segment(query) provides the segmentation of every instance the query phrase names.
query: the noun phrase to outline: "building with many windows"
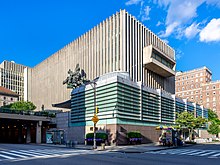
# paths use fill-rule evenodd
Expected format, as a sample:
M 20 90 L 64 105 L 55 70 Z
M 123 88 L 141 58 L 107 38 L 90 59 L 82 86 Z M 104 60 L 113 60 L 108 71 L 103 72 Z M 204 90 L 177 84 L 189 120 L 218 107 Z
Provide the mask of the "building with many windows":
M 1 86 L 0 87 L 0 107 L 3 106 L 8 105 L 17 101 L 18 101 L 18 99 L 19 95 L 16 93 L 8 89 Z
M 127 133 L 131 131 L 139 131 L 142 136 L 142 143 L 158 142 L 158 137 L 161 132 L 154 129 L 159 125 L 174 125 L 176 117 L 176 112 L 181 112 L 185 111 L 192 112 L 197 116 L 208 118 L 208 110 L 202 106 L 192 102 L 187 101 L 187 99 L 182 99 L 160 89 L 155 89 L 145 86 L 140 83 L 131 81 L 128 73 L 124 72 L 112 72 L 99 77 L 98 81 L 96 83 L 96 104 L 99 109 L 99 113 L 97 115 L 99 120 L 96 126 L 98 131 L 102 132 L 103 131 L 108 133 L 109 137 L 109 141 L 112 145 L 115 141 L 118 144 L 127 144 Z M 75 135 L 71 138 L 83 144 L 84 140 L 85 134 L 93 132 L 93 123 L 91 119 L 94 115 L 94 89 L 89 83 L 88 85 L 79 87 L 72 91 L 72 95 L 71 103 L 72 105 L 69 124 L 71 130 L 65 131 Z
M 27 67 L 16 63 L 12 61 L 3 61 L 0 65 L 0 86 L 2 86 L 14 92 L 16 92 L 19 96 L 19 100 L 24 100 L 24 95 L 25 87 L 24 82 L 25 78 L 24 73 L 25 68 L 27 68 Z
M 200 68 L 185 72 L 178 72 L 177 71 L 175 85 L 176 83 L 176 96 L 179 97 L 188 99 L 190 101 L 200 104 L 209 109 L 211 109 L 217 113 L 220 118 L 220 81 L 211 81 L 212 79 L 212 73 L 207 67 L 203 67 L 201 68 Z
M 174 50 L 145 26 L 133 16 L 123 10 L 115 14 L 100 23 L 92 29 L 87 32 L 55 53 L 33 68 L 28 69 L 28 90 L 27 99 L 33 102 L 39 109 L 44 105 L 45 109 L 54 109 L 51 104 L 63 102 L 70 99 L 71 90 L 67 89 L 62 83 L 66 78 L 68 69 L 72 69 L 73 70 L 77 63 L 87 73 L 87 78 L 91 80 L 104 74 L 115 71 L 121 71 L 128 72 L 132 81 L 135 82 L 141 82 L 142 84 L 154 89 L 160 89 L 171 93 L 175 93 L 175 84 L 174 80 L 176 63 Z

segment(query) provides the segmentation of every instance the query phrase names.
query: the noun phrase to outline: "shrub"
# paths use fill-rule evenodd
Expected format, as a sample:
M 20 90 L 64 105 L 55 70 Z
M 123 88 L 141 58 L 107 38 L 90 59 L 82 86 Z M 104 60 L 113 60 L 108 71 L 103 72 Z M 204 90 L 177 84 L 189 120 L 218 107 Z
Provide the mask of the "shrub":
M 141 133 L 140 132 L 132 131 L 134 132 L 129 132 L 127 135 L 128 138 L 141 138 Z
M 106 133 L 96 133 L 96 139 L 99 139 L 106 140 L 108 136 Z M 86 139 L 93 139 L 94 137 L 94 133 L 87 133 L 86 135 Z
M 97 145 L 101 145 L 100 144 L 105 142 L 108 138 L 108 135 L 105 133 L 96 133 L 96 139 Z M 87 141 L 87 145 L 92 145 L 94 141 L 94 133 L 87 133 L 86 135 L 86 139 L 85 140 Z
M 142 138 L 142 137 L 140 132 L 132 131 L 134 132 L 129 132 L 127 135 L 129 142 L 129 144 L 141 144 Z

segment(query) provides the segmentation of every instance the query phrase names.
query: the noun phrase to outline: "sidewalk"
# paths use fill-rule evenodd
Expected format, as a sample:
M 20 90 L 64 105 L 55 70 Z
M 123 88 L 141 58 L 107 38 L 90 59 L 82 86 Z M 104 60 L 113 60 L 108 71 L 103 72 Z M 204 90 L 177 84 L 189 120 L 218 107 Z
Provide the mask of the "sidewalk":
M 96 152 L 97 151 L 103 151 L 115 152 L 132 153 L 141 153 L 153 151 L 158 151 L 160 150 L 173 149 L 178 147 L 172 146 L 171 147 L 158 145 L 157 143 L 151 143 L 149 144 L 132 145 L 120 146 L 105 146 L 105 147 L 104 151 L 102 148 L 102 146 L 97 146 Z M 89 150 L 93 150 L 93 146 L 89 145 L 82 145 L 78 144 L 73 147 L 68 147 L 65 145 L 46 144 L 45 144 L 39 144 L 39 145 L 52 147 L 69 148 L 76 149 Z
M 156 151 L 170 149 L 176 148 L 178 147 L 172 146 L 171 147 L 158 145 L 157 143 L 151 143 L 149 144 L 145 144 L 135 145 L 119 146 L 106 146 L 105 149 L 106 150 L 113 152 L 117 152 L 130 153 L 143 153 L 145 152 Z M 100 145 L 99 148 L 96 150 L 101 150 L 101 149 Z

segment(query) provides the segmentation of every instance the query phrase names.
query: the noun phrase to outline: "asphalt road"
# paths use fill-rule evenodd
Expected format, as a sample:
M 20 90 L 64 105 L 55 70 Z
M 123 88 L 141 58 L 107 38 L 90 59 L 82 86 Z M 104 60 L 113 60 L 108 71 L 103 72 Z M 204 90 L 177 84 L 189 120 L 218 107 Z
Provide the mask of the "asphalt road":
M 183 165 L 220 165 L 220 144 L 198 145 L 188 147 L 184 147 L 173 149 L 164 150 L 152 152 L 138 153 L 127 153 L 104 151 L 97 151 L 87 150 L 73 149 L 54 147 L 50 147 L 35 145 L 26 145 L 0 144 L 0 164 L 3 165 L 67 165 L 117 165 L 117 164 L 124 165 Z

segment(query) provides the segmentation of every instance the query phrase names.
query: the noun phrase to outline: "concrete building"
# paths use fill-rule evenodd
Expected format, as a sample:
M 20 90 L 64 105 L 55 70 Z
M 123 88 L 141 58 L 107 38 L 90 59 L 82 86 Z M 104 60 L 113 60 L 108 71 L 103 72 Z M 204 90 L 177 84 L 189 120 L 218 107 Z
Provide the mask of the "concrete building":
M 112 72 L 99 77 L 98 81 L 96 83 L 96 104 L 99 108 L 98 116 L 99 120 L 96 126 L 99 133 L 100 132 L 104 132 L 108 133 L 109 139 L 108 139 L 111 144 L 117 143 L 118 144 L 128 144 L 127 137 L 127 133 L 131 131 L 139 131 L 142 136 L 142 143 L 158 142 L 158 137 L 161 132 L 154 129 L 159 125 L 174 125 L 176 117 L 176 112 L 181 112 L 185 111 L 192 112 L 197 116 L 208 118 L 208 110 L 202 106 L 195 103 L 189 102 L 185 99 L 181 99 L 171 94 L 160 89 L 154 89 L 143 85 L 139 82 L 132 82 L 127 72 Z M 71 103 L 72 105 L 69 124 L 70 128 L 66 132 L 69 139 L 83 143 L 87 133 L 93 133 L 93 123 L 91 120 L 94 114 L 94 89 L 89 83 L 88 85 L 79 87 L 72 91 L 72 96 Z
M 0 86 L 2 86 L 12 91 L 17 93 L 19 96 L 19 100 L 24 100 L 25 84 L 25 80 L 27 77 L 25 78 L 24 71 L 27 67 L 16 63 L 12 61 L 3 61 L 0 65 Z M 26 89 L 27 91 L 27 88 Z
M 0 107 L 3 106 L 8 105 L 14 102 L 18 101 L 19 95 L 16 93 L 8 89 L 1 86 L 0 87 Z
M 27 86 L 28 86 L 27 100 L 32 101 L 39 109 L 44 105 L 45 109 L 54 109 L 51 104 L 62 102 L 70 99 L 71 89 L 67 90 L 66 86 L 62 85 L 63 80 L 65 80 L 69 69 L 74 69 L 77 63 L 85 70 L 88 79 L 92 80 L 97 77 L 106 73 L 116 71 L 124 71 L 129 73 L 130 77 L 133 82 L 140 82 L 145 85 L 154 89 L 160 89 L 171 93 L 175 93 L 175 84 L 174 80 L 176 63 L 174 50 L 135 18 L 124 10 L 121 10 L 96 26 L 95 27 L 61 49 L 45 60 L 33 68 L 27 70 L 28 78 Z
M 176 92 L 176 96 L 179 97 L 188 99 L 190 101 L 200 104 L 209 109 L 211 109 L 217 113 L 220 118 L 220 82 L 218 81 L 211 81 L 212 79 L 212 73 L 207 67 L 203 67 L 201 68 L 200 68 L 185 72 L 177 72 L 176 74 L 176 78 L 175 82 L 176 86 L 175 85 Z

